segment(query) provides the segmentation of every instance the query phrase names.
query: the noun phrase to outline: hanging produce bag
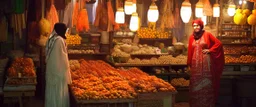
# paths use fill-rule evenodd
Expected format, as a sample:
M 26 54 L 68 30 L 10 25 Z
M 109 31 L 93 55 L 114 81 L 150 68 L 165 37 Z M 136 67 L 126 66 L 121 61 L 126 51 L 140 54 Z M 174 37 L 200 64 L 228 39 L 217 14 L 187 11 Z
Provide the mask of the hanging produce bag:
M 211 5 L 209 0 L 203 0 L 203 9 L 204 15 L 208 16 L 212 16 L 213 14 L 213 9 Z

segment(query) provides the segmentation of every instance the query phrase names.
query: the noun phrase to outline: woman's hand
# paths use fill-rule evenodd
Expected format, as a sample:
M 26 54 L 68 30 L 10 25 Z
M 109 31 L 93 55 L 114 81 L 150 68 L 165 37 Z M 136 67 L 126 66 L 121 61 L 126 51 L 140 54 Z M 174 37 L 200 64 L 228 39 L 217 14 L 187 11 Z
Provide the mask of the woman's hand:
M 203 49 L 202 52 L 204 54 L 209 54 L 210 52 L 210 50 L 208 49 Z

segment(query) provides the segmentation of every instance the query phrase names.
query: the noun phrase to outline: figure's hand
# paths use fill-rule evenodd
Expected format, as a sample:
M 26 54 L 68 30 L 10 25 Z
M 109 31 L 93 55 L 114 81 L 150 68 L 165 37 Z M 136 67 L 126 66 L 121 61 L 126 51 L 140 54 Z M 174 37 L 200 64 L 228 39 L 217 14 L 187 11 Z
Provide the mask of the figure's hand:
M 208 49 L 203 49 L 202 52 L 204 54 L 209 54 L 210 52 L 210 50 Z

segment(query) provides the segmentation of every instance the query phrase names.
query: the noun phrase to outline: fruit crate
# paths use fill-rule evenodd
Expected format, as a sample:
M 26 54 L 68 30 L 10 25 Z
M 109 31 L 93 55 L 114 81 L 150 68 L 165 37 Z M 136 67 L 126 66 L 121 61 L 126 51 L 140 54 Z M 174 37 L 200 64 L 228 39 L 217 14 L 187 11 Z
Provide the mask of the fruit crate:
M 12 86 L 27 85 L 36 85 L 37 83 L 36 76 L 34 77 L 7 77 L 7 78 L 5 82 L 5 86 Z
M 178 92 L 157 92 L 155 93 L 142 93 L 138 94 L 138 99 L 136 107 L 174 107 L 175 101 L 175 94 Z
M 90 99 L 86 100 L 88 99 L 78 99 L 74 94 L 73 89 L 72 91 L 70 84 L 69 87 L 70 99 L 72 107 L 137 107 L 136 104 L 137 100 L 136 98 L 130 99 L 118 99 L 120 98 L 114 99 L 102 99 L 96 100 Z

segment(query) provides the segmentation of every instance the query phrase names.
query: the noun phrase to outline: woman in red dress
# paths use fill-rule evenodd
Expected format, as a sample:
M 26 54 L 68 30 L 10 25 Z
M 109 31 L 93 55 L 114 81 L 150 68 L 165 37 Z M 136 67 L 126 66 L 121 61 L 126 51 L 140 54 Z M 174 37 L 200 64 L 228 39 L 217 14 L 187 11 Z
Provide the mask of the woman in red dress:
M 219 92 L 220 78 L 222 74 L 224 63 L 224 54 L 223 47 L 220 41 L 210 33 L 203 30 L 204 26 L 202 19 L 198 19 L 193 21 L 192 26 L 193 24 L 194 31 L 189 38 L 188 54 L 188 58 L 187 63 L 189 68 L 191 72 L 190 81 L 190 86 L 189 90 L 190 96 L 190 107 L 215 107 L 215 105 L 218 95 Z

